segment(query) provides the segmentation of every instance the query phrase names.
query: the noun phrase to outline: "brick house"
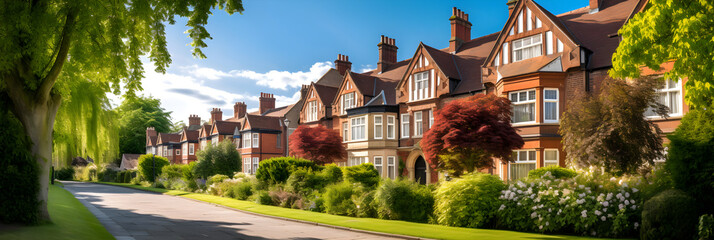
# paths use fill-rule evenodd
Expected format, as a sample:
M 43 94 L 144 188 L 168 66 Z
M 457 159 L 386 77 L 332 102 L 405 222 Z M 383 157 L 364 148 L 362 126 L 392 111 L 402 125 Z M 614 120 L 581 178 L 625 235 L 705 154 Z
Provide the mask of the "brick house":
M 157 147 L 156 143 L 158 136 L 158 135 L 154 127 L 147 127 L 146 132 L 146 150 L 145 154 L 152 154 L 156 155 L 157 153 Z
M 157 144 L 157 148 L 158 156 L 161 156 L 167 158 L 171 164 L 176 164 L 181 163 L 181 146 L 180 141 L 181 135 L 176 133 L 158 133 Z
M 347 56 L 338 55 L 338 60 L 335 61 L 335 65 L 340 69 L 330 69 L 319 79 L 309 85 L 303 85 L 304 96 L 300 99 L 304 102 L 300 107 L 299 116 L 299 125 L 305 125 L 310 126 L 323 125 L 329 129 L 333 129 L 332 110 L 332 103 L 344 78 L 343 74 L 350 69 L 351 65 Z

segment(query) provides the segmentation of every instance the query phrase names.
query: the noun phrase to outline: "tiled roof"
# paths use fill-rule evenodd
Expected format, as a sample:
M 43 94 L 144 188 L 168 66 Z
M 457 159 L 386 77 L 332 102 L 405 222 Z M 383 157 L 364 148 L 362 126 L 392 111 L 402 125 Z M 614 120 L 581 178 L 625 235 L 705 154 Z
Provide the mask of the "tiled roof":
M 242 123 L 237 122 L 219 121 L 215 121 L 214 124 L 213 128 L 217 128 L 216 129 L 219 135 L 232 135 L 236 127 L 240 127 Z M 213 129 L 212 128 L 211 133 L 213 133 Z
M 180 134 L 172 133 L 160 133 L 157 135 L 159 135 L 157 144 L 175 143 L 181 142 L 180 141 L 181 136 Z
M 291 105 L 280 107 L 273 109 L 271 109 L 262 114 L 264 116 L 271 116 L 282 117 L 296 104 L 291 104 Z
M 212 125 L 210 124 L 204 124 L 199 131 L 199 138 L 202 136 L 200 135 L 209 136 L 211 135 L 210 132 L 212 129 Z
M 135 169 L 137 168 L 138 164 L 138 158 L 142 155 L 140 154 L 122 154 L 122 160 L 120 164 L 120 170 Z
M 189 141 L 197 141 L 199 137 L 199 131 L 193 130 L 184 130 L 184 134 L 186 135 L 186 140 Z
M 335 97 L 338 91 L 338 87 L 332 87 L 319 84 L 313 84 L 315 90 L 320 99 L 324 106 L 328 106 L 331 104 Z
M 158 138 L 158 136 L 150 136 L 149 139 L 149 146 L 155 146 L 157 142 Z
M 319 79 L 314 84 L 318 84 L 331 87 L 338 88 L 341 84 L 343 77 L 336 69 L 332 68 L 331 68 Z
M 247 115 L 246 121 L 248 121 L 248 125 L 251 129 L 243 129 L 245 130 L 256 129 L 271 130 L 275 130 L 282 131 L 282 126 L 280 123 L 280 117 L 270 116 L 251 115 Z

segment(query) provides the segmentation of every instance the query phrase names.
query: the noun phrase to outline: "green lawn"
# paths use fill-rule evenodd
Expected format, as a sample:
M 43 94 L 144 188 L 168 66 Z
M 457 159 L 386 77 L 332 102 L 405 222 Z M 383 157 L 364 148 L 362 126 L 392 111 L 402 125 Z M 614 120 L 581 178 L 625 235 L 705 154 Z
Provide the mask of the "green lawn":
M 103 226 L 92 213 L 69 192 L 58 185 L 62 184 L 56 182 L 56 185 L 50 185 L 49 190 L 49 195 L 48 208 L 53 222 L 51 223 L 34 226 L 2 226 L 0 233 L 0 239 L 36 239 L 40 240 L 51 239 L 115 239 Z
M 105 183 L 113 185 L 123 186 L 132 188 L 188 198 L 221 205 L 241 210 L 262 214 L 307 221 L 371 231 L 438 239 L 593 239 L 584 237 L 570 236 L 560 236 L 499 230 L 464 228 L 391 220 L 386 220 L 370 218 L 359 218 L 340 216 L 323 213 L 319 213 L 301 210 L 262 205 L 252 202 L 233 199 L 204 194 L 186 192 L 182 191 L 161 189 L 120 183 Z

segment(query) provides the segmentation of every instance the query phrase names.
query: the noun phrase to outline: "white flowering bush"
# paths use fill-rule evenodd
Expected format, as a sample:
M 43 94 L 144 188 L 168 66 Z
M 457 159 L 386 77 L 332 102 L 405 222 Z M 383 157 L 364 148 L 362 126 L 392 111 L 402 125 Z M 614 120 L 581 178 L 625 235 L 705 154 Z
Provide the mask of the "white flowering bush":
M 520 231 L 532 231 L 546 233 L 567 233 L 605 237 L 636 236 L 639 226 L 641 209 L 638 195 L 637 183 L 628 178 L 617 178 L 599 174 L 592 171 L 580 171 L 576 177 L 565 179 L 557 179 L 549 172 L 539 178 L 522 180 L 509 184 L 507 189 L 502 191 L 500 196 L 501 204 L 497 212 L 499 227 Z

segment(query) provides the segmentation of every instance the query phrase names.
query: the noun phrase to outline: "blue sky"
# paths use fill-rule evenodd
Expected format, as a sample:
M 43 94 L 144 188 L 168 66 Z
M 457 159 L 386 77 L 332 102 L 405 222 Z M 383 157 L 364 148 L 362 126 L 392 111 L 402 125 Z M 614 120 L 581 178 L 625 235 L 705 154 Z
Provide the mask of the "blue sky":
M 371 0 L 349 1 L 254 1 L 248 0 L 244 2 L 245 13 L 230 15 L 215 9 L 207 28 L 214 39 L 207 41 L 208 47 L 203 50 L 208 59 L 194 59 L 191 54 L 190 40 L 185 33 L 185 19 L 179 19 L 176 24 L 167 26 L 168 49 L 172 55 L 173 62 L 165 75 L 155 73 L 149 62 L 145 60 L 146 78 L 143 82 L 144 93 L 161 99 L 163 107 L 172 112 L 173 120 L 186 122 L 189 114 L 197 114 L 204 119 L 208 119 L 210 108 L 221 107 L 225 116 L 231 117 L 233 102 L 245 100 L 249 109 L 257 109 L 259 92 L 275 93 L 278 105 L 290 104 L 298 99 L 299 86 L 315 80 L 331 67 L 338 54 L 348 55 L 352 64 L 352 70 L 356 72 L 374 68 L 378 59 L 377 44 L 381 34 L 394 38 L 398 47 L 398 60 L 411 58 L 420 41 L 435 48 L 447 48 L 450 35 L 449 19 L 452 7 L 457 7 L 469 14 L 472 25 L 472 38 L 500 31 L 508 16 L 506 0 L 456 1 L 385 1 Z M 587 6 L 589 0 L 541 0 L 535 1 L 554 14 L 558 14 Z

